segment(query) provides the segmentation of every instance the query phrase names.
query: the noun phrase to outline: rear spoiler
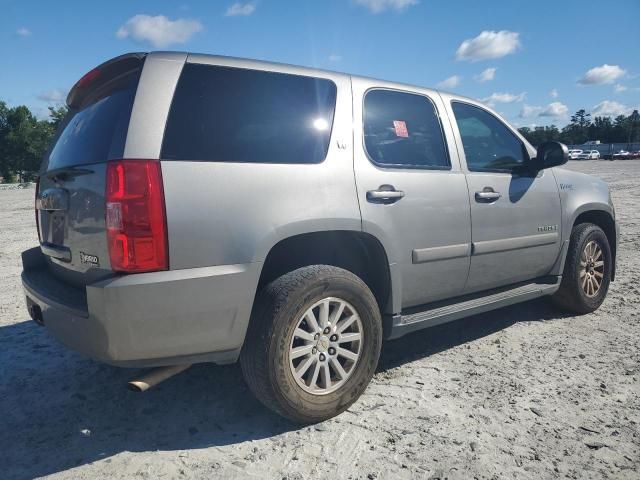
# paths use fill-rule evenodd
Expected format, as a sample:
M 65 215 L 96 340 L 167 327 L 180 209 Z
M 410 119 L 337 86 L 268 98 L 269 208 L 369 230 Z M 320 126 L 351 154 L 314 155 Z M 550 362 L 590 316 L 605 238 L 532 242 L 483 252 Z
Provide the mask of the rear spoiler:
M 141 69 L 147 54 L 142 52 L 130 53 L 119 56 L 105 62 L 85 74 L 72 88 L 67 96 L 66 103 L 70 108 L 79 107 L 90 92 L 100 87 L 117 78 Z

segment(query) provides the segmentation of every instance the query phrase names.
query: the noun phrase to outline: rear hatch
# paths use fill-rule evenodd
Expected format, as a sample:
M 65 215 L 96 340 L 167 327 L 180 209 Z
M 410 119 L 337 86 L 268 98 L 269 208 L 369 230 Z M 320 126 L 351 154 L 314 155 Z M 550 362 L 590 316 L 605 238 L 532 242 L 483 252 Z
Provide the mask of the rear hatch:
M 145 54 L 127 54 L 109 61 L 92 70 L 76 83 L 68 97 L 69 112 L 59 128 L 54 142 L 42 164 L 36 196 L 36 214 L 41 248 L 54 275 L 67 283 L 80 287 L 113 274 L 109 257 L 105 217 L 105 197 L 107 161 L 123 157 L 129 122 Z

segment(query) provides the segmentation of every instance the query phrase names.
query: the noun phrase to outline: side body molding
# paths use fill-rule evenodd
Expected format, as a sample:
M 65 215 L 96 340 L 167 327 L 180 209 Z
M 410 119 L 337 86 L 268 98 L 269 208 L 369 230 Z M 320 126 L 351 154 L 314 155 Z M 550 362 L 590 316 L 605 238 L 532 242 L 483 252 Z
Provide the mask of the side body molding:
M 528 248 L 538 246 L 553 244 L 557 242 L 559 236 L 557 232 L 540 234 L 503 239 L 475 242 L 473 244 L 473 254 L 477 255 Z
M 419 249 L 414 249 L 412 252 L 412 263 L 416 264 L 434 261 L 465 257 L 470 255 L 471 251 L 471 244 L 467 243 L 462 244 Z

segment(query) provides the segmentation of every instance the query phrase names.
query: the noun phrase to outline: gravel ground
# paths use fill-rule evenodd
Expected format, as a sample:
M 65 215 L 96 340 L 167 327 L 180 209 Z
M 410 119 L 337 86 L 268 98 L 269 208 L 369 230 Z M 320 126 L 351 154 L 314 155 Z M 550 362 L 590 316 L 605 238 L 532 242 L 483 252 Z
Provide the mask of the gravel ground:
M 634 275 L 640 268 L 640 162 L 571 162 L 569 168 L 595 174 L 610 183 L 622 231 L 617 277 L 603 306 L 593 314 L 575 317 L 556 312 L 544 298 L 481 315 L 411 335 L 385 345 L 377 374 L 363 397 L 348 411 L 337 418 L 312 427 L 297 428 L 264 409 L 247 391 L 238 367 L 197 366 L 144 394 L 129 393 L 124 386 L 134 372 L 102 365 L 65 350 L 42 329 L 28 319 L 19 282 L 19 252 L 36 244 L 33 209 L 33 189 L 0 191 L 0 447 L 1 478 L 28 478 L 46 476 L 57 478 L 309 478 L 640 478 L 640 307 L 640 287 Z

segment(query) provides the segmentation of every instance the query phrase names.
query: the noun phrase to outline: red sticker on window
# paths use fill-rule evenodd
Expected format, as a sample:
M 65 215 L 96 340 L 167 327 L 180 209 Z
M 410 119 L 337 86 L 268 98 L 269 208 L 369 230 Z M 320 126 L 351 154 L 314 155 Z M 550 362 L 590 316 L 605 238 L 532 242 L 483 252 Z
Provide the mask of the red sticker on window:
M 395 130 L 395 133 L 397 137 L 401 137 L 408 138 L 409 136 L 407 128 L 406 123 L 405 121 L 395 120 L 393 122 Z

